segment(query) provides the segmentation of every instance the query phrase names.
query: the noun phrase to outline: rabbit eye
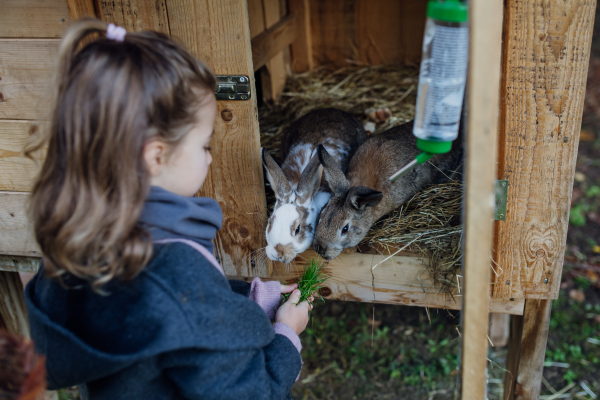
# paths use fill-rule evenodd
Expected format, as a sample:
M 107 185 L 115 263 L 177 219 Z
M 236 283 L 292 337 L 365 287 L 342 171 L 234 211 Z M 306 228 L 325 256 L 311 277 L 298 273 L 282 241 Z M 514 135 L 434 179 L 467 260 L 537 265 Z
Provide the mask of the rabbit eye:
M 295 231 L 295 236 L 297 236 L 299 234 L 300 230 L 300 225 L 298 225 Z
M 342 235 L 346 235 L 348 231 L 349 227 L 348 223 L 347 225 L 345 225 L 342 229 L 341 233 Z

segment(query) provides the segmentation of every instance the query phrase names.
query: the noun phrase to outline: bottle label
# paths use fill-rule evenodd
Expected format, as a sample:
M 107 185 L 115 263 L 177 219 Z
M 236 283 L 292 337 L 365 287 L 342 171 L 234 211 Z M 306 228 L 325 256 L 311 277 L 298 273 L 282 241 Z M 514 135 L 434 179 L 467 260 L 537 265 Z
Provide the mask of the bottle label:
M 433 39 L 431 43 L 430 57 L 426 59 L 426 53 L 421 64 L 414 134 L 421 139 L 431 139 L 445 141 L 450 141 L 457 138 L 465 87 L 468 55 L 468 27 L 448 27 L 436 25 L 433 22 L 427 26 L 427 30 L 434 29 Z

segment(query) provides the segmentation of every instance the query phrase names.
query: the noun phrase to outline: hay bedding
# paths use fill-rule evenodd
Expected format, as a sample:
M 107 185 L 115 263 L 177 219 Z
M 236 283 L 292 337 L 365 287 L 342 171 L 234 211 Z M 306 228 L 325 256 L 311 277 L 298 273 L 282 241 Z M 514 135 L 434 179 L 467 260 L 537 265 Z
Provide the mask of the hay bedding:
M 273 155 L 278 155 L 282 134 L 293 121 L 314 109 L 330 107 L 338 108 L 351 113 L 371 131 L 376 134 L 414 119 L 418 77 L 418 68 L 414 66 L 384 65 L 363 67 L 351 66 L 333 71 L 324 67 L 289 78 L 279 103 L 265 104 L 259 109 L 261 144 Z M 408 250 L 428 255 L 428 272 L 441 292 L 455 293 L 459 268 L 461 231 L 460 219 L 462 198 L 462 184 L 459 180 L 432 186 L 414 196 L 411 200 L 377 222 L 358 248 L 370 247 L 387 253 L 409 242 Z M 270 211 L 276 201 L 270 187 L 267 193 L 267 201 Z M 373 110 L 389 109 L 390 117 L 380 119 Z

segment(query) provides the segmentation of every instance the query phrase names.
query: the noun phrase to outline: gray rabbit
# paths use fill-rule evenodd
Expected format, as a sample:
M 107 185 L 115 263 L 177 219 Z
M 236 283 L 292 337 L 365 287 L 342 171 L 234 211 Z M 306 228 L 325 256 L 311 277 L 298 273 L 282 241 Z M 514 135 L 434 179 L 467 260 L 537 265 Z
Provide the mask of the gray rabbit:
M 416 139 L 412 133 L 414 123 L 410 122 L 370 138 L 361 145 L 351 160 L 346 174 L 338 167 L 326 148 L 320 146 L 318 152 L 319 159 L 324 168 L 325 176 L 333 194 L 327 205 L 322 209 L 313 242 L 313 247 L 324 258 L 328 260 L 335 258 L 346 248 L 358 245 L 366 235 L 373 224 L 380 218 L 400 206 L 415 194 L 429 185 L 447 181 L 461 165 L 462 155 L 461 137 L 453 145 L 452 150 L 448 153 L 436 156 L 429 161 L 417 167 L 393 183 L 388 180 L 391 175 L 414 159 L 419 153 L 416 143 Z
M 276 199 L 274 210 L 268 221 L 266 232 L 267 245 L 266 254 L 271 260 L 289 263 L 301 252 L 309 248 L 312 242 L 318 214 L 332 195 L 322 177 L 323 171 L 317 152 L 318 145 L 328 152 L 330 165 L 334 165 L 340 171 L 345 171 L 352 156 L 363 141 L 368 137 L 361 124 L 350 114 L 339 109 L 329 108 L 313 111 L 298 119 L 292 124 L 282 140 L 281 157 L 284 161 L 281 169 L 266 150 L 262 148 L 262 158 L 268 180 L 275 193 Z

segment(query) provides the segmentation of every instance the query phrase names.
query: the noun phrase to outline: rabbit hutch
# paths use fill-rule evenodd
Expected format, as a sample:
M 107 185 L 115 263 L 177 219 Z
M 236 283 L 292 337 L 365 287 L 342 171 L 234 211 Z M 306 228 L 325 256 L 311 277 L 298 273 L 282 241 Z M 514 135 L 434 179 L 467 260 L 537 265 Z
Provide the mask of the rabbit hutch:
M 452 291 L 440 290 L 427 267 L 429 257 L 396 244 L 348 251 L 325 263 L 324 270 L 330 277 L 321 291 L 322 298 L 463 310 L 462 399 L 485 398 L 488 313 L 512 314 L 504 399 L 538 399 L 552 301 L 558 298 L 596 2 L 592 0 L 470 0 L 469 67 L 464 124 L 466 128 L 461 246 L 463 269 L 451 277 L 457 282 Z M 302 271 L 302 264 L 318 255 L 310 249 L 297 258 L 293 267 L 272 262 L 259 251 L 266 245 L 267 198 L 260 154 L 261 140 L 257 102 L 279 103 L 289 76 L 305 77 L 313 71 L 366 68 L 380 64 L 406 66 L 419 71 L 427 2 L 420 0 L 13 0 L 0 1 L 0 294 L 0 326 L 27 335 L 27 323 L 18 273 L 36 271 L 41 256 L 27 217 L 28 193 L 40 165 L 23 157 L 22 149 L 28 135 L 45 124 L 46 85 L 50 81 L 60 38 L 70 21 L 89 15 L 125 27 L 128 31 L 155 30 L 173 36 L 221 77 L 212 165 L 201 194 L 217 199 L 224 212 L 223 228 L 215 241 L 215 253 L 229 276 L 244 279 L 255 277 L 293 282 Z M 417 72 L 402 87 L 386 81 L 384 90 L 404 100 L 415 88 Z

